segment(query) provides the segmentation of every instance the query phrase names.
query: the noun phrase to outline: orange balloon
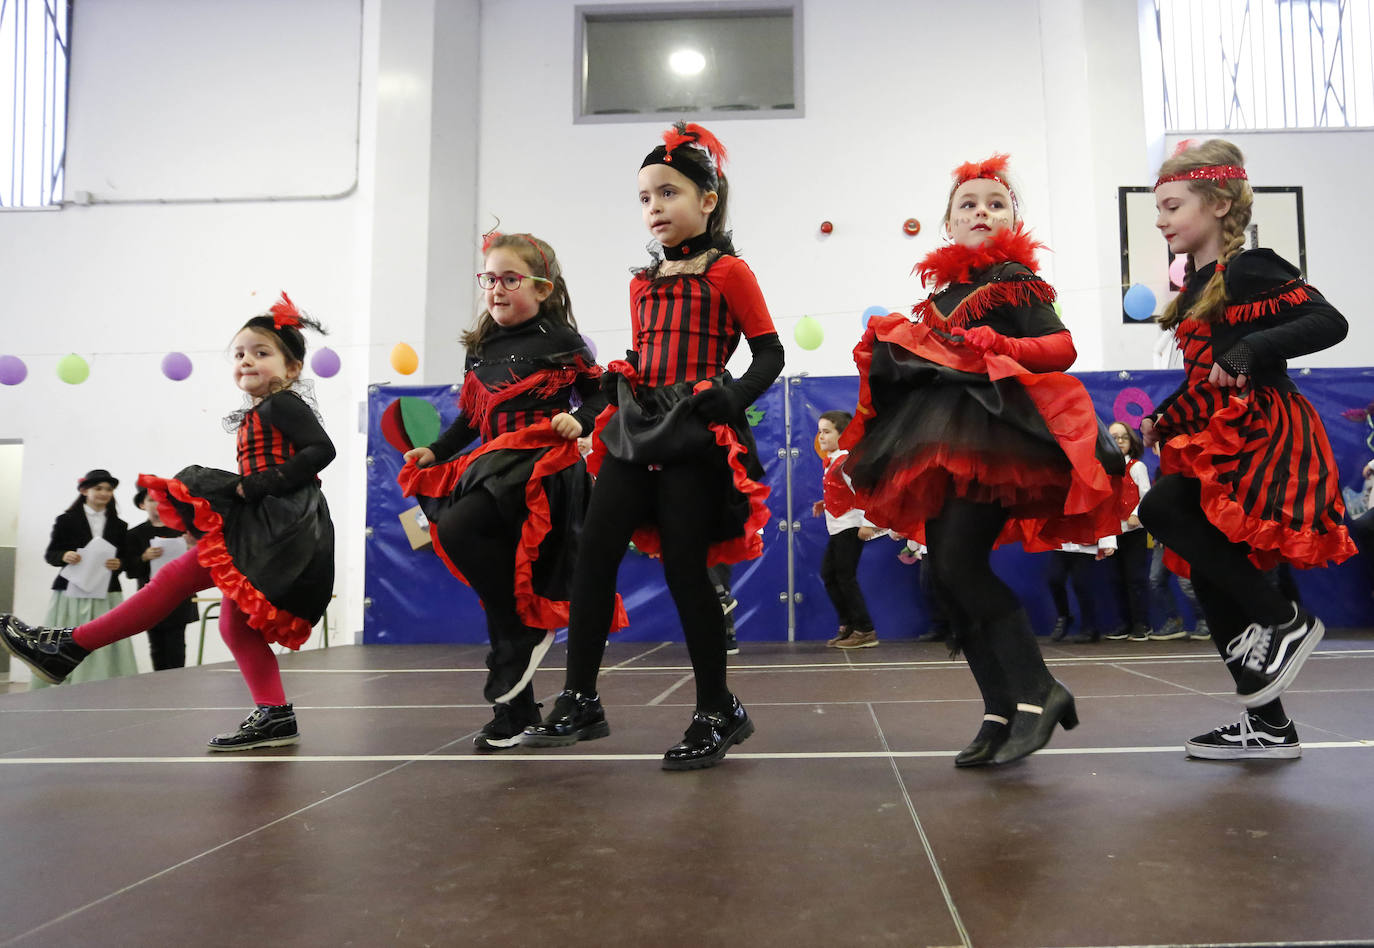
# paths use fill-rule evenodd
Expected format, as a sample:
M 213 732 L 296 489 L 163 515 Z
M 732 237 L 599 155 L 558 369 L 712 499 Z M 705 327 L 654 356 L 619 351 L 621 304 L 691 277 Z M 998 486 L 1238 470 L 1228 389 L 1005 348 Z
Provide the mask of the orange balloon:
M 403 375 L 410 375 L 417 370 L 419 361 L 417 353 L 410 345 L 404 342 L 399 342 L 393 348 L 390 355 L 390 364 L 395 371 Z

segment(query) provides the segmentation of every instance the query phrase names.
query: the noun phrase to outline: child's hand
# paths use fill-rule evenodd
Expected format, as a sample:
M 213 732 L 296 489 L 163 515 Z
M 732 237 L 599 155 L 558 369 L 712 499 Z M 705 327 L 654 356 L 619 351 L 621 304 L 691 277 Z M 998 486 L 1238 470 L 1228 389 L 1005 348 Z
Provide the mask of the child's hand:
M 81 562 L 81 555 L 75 551 L 65 551 L 62 558 L 64 563 L 71 564 L 75 564 Z
M 964 344 L 981 353 L 991 352 L 1004 353 L 1005 337 L 988 326 L 974 326 L 963 330 L 960 337 Z
M 866 541 L 871 539 L 876 535 L 877 531 L 876 527 L 862 526 L 858 530 L 858 536 L 861 541 Z
M 822 515 L 824 511 L 824 505 L 823 500 L 816 500 L 812 506 L 812 517 L 818 517 Z
M 1099 561 L 1107 557 L 1114 555 L 1116 549 L 1112 548 L 1098 548 L 1095 558 Z
M 1143 443 L 1147 448 L 1155 448 L 1159 441 L 1159 436 L 1156 431 L 1154 421 L 1148 417 L 1142 417 L 1140 424 L 1140 432 Z
M 571 415 L 565 411 L 554 416 L 550 422 L 552 428 L 554 432 L 565 439 L 574 440 L 580 437 L 582 433 L 582 425 Z
M 1219 388 L 1231 388 L 1244 389 L 1248 384 L 1248 376 L 1243 373 L 1233 376 L 1218 362 L 1213 364 L 1208 381 Z
M 1127 519 L 1127 525 L 1132 528 L 1137 528 L 1142 524 L 1137 516 L 1133 514 Z
M 147 562 L 161 557 L 164 553 L 164 549 L 160 547 L 149 547 L 143 552 L 141 557 L 143 561 Z
M 122 564 L 118 558 L 109 558 L 104 562 L 105 568 L 113 571 L 121 568 Z
M 420 447 L 414 448 L 404 454 L 404 460 L 408 462 L 413 460 L 417 467 L 426 467 L 432 465 L 436 459 L 433 451 L 427 447 Z

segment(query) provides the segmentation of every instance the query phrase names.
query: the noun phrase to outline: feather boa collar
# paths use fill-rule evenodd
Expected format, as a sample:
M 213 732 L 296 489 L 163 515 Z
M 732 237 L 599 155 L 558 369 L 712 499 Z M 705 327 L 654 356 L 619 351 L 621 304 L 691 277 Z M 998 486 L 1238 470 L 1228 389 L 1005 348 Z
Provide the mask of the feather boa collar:
M 1017 262 L 1038 273 L 1039 267 L 1036 249 L 1049 249 L 1031 236 L 1022 222 L 998 232 L 978 247 L 972 248 L 959 244 L 951 244 L 936 249 L 925 256 L 913 269 L 926 287 L 940 289 L 953 284 L 972 282 L 971 275 L 994 265 L 1007 262 Z

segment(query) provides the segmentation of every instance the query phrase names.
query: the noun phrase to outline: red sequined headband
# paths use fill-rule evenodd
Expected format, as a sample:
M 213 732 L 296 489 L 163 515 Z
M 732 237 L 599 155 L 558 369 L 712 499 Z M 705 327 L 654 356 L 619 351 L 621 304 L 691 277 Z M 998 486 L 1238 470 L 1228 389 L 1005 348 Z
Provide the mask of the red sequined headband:
M 968 181 L 976 179 L 987 179 L 996 181 L 1005 187 L 1012 201 L 1014 215 L 1019 212 L 1019 200 L 1006 175 L 1006 170 L 1009 163 L 1009 154 L 998 153 L 980 162 L 966 162 L 956 167 L 953 172 L 955 190 Z
M 526 234 L 513 235 L 518 236 L 527 241 L 539 254 L 543 262 L 545 279 L 551 276 L 548 260 L 538 242 Z M 483 235 L 482 250 L 484 254 L 488 253 L 493 242 L 499 237 L 507 236 L 498 231 L 492 230 Z
M 285 291 L 282 291 L 280 300 L 268 309 L 273 319 L 274 329 L 278 331 L 287 326 L 296 327 L 301 326 L 300 313 Z
M 1214 165 L 1196 168 L 1170 175 L 1159 177 L 1154 187 L 1157 189 L 1161 184 L 1184 180 L 1210 180 L 1220 184 L 1225 181 L 1235 179 L 1248 180 L 1248 175 L 1243 167 L 1235 165 Z

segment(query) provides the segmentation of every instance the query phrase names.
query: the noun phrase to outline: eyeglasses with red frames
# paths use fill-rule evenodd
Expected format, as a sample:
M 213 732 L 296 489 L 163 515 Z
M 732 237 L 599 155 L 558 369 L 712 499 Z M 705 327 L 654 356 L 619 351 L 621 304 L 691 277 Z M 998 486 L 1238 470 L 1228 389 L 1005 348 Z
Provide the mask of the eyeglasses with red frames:
M 476 274 L 476 281 L 480 288 L 487 290 L 494 288 L 499 281 L 504 288 L 509 291 L 515 291 L 522 285 L 523 281 L 528 279 L 535 283 L 551 283 L 552 281 L 536 276 L 510 271 L 499 274 L 489 271 Z

